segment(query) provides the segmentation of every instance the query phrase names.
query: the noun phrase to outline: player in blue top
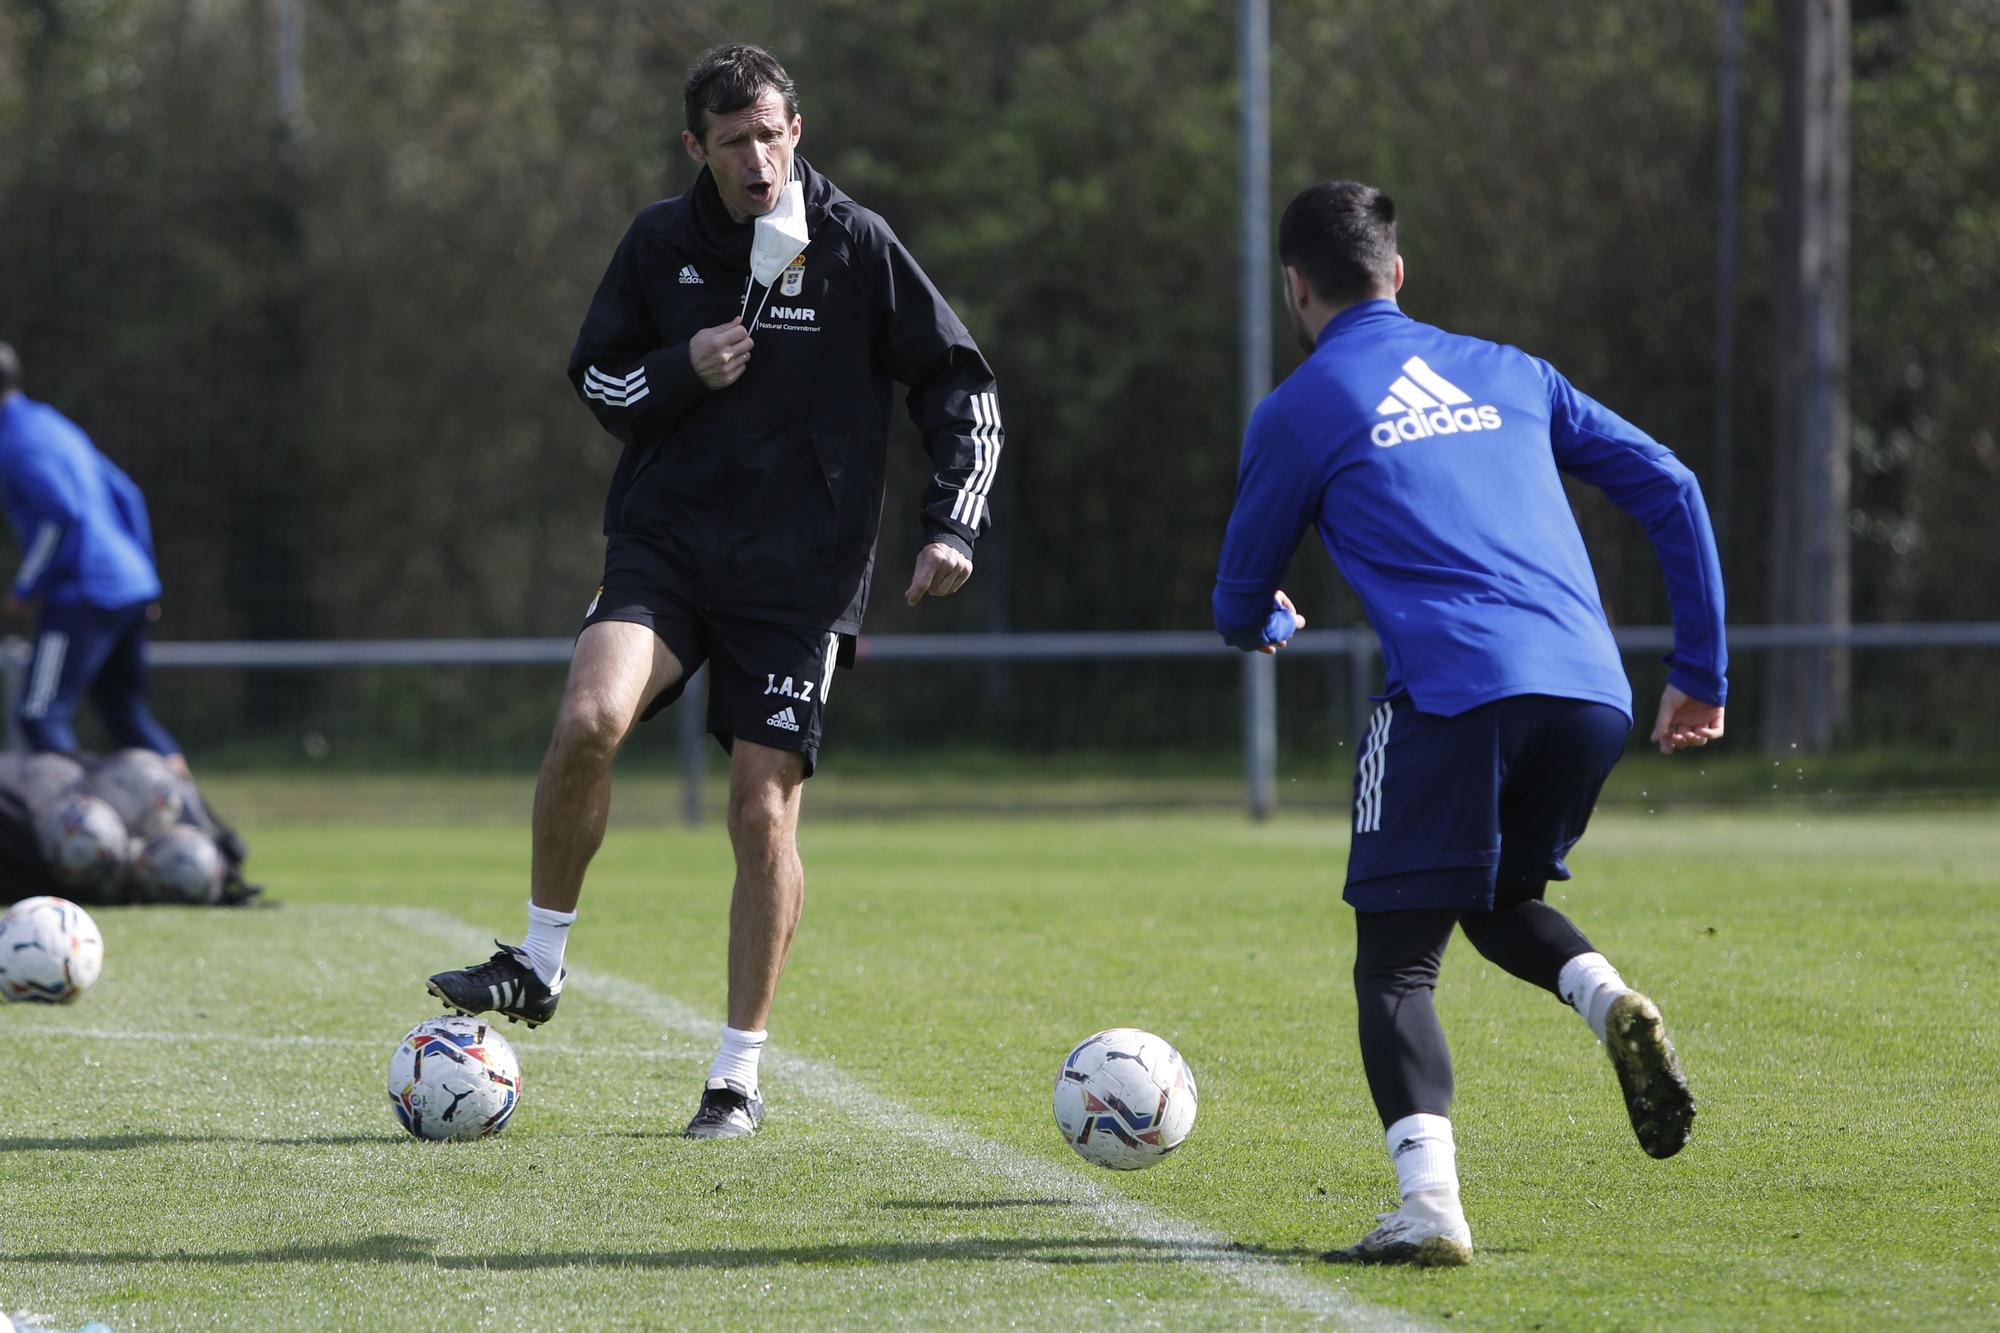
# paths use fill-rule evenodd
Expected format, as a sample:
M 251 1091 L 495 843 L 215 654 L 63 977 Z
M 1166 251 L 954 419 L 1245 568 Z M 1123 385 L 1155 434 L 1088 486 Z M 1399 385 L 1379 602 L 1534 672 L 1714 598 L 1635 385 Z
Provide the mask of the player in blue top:
M 42 604 L 35 648 L 16 715 L 33 750 L 73 753 L 79 748 L 71 723 L 86 688 L 114 746 L 155 750 L 185 777 L 186 766 L 175 741 L 146 707 L 146 644 L 161 592 L 145 501 L 133 481 L 94 447 L 82 430 L 51 406 L 32 400 L 20 391 L 21 365 L 12 348 L 0 343 L 0 494 L 24 558 L 4 598 L 7 614 L 18 621 L 37 598 Z
M 1278 585 L 1306 528 L 1314 527 L 1382 640 L 1387 682 L 1358 758 L 1345 900 L 1357 911 L 1355 978 L 1363 1065 L 1398 1175 L 1403 1204 L 1357 1245 L 1327 1256 L 1348 1261 L 1462 1264 L 1471 1257 L 1449 1118 L 1452 1066 L 1432 997 L 1443 953 L 1456 926 L 1487 959 L 1573 1005 L 1610 1052 L 1643 1150 L 1667 1158 L 1687 1142 L 1695 1107 L 1659 1014 L 1544 896 L 1548 882 L 1570 878 L 1565 861 L 1631 729 L 1631 694 L 1560 475 L 1592 483 L 1641 522 L 1660 557 L 1673 609 L 1676 648 L 1651 739 L 1666 753 L 1721 737 L 1726 693 L 1722 575 L 1698 483 L 1668 449 L 1575 389 L 1547 363 L 1516 350 L 1411 321 L 1393 300 L 1404 279 L 1391 198 L 1359 182 L 1322 182 L 1289 204 L 1278 230 L 1289 312 L 1309 358 L 1259 405 L 1248 427 L 1212 604 L 1218 629 L 1236 647 L 1275 653 L 1304 622 Z

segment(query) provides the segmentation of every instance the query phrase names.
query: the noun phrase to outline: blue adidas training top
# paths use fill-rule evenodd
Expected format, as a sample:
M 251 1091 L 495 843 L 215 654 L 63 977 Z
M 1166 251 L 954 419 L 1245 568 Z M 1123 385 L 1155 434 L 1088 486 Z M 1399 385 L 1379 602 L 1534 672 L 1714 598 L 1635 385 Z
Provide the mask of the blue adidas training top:
M 1289 561 L 1308 525 L 1313 525 L 1383 642 L 1387 695 L 1407 691 L 1420 712 L 1450 716 L 1509 695 L 1542 694 L 1604 702 L 1632 715 L 1631 691 L 1598 596 L 1596 581 L 1559 473 L 1593 484 L 1643 524 L 1664 569 L 1676 629 L 1669 681 L 1692 697 L 1720 705 L 1727 699 L 1723 588 L 1718 554 L 1698 483 L 1670 450 L 1574 388 L 1550 365 L 1519 350 L 1417 323 L 1386 298 L 1346 309 L 1325 325 L 1313 354 L 1260 404 L 1248 426 L 1213 598 L 1216 626 L 1237 647 L 1256 647 Z
M 142 494 L 128 476 L 95 448 L 83 431 L 54 408 L 16 393 L 0 404 L 0 485 L 8 518 L 22 550 L 22 563 L 11 588 L 24 601 L 41 595 L 49 604 L 88 604 L 111 610 L 153 600 L 160 595 L 148 515 Z

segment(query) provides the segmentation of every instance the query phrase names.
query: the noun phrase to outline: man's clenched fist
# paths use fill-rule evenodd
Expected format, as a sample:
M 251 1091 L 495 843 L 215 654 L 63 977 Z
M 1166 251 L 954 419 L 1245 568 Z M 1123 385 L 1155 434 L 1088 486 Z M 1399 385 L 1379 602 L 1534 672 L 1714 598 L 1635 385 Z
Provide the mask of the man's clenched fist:
M 689 341 L 689 351 L 692 368 L 703 383 L 714 391 L 732 385 L 744 373 L 754 344 L 739 316 L 728 323 L 699 331 Z
M 953 547 L 942 543 L 931 543 L 920 551 L 911 582 L 905 594 L 907 604 L 914 606 L 926 595 L 944 596 L 957 592 L 969 579 L 973 566 L 972 561 Z

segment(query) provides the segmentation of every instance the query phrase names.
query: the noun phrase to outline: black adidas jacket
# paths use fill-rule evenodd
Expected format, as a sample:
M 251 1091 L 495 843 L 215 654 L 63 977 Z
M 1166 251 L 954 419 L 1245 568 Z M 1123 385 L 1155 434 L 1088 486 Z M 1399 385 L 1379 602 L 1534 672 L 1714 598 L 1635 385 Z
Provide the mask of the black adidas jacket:
M 661 554 L 679 595 L 732 614 L 856 633 L 863 619 L 884 498 L 892 379 L 909 385 L 908 408 L 936 469 L 921 499 L 923 541 L 942 542 L 967 554 L 989 523 L 988 501 L 1003 440 L 992 372 L 965 328 L 883 219 L 853 201 L 799 157 L 793 171 L 804 183 L 809 245 L 772 291 L 749 287 L 751 226 L 731 224 L 706 169 L 686 194 L 643 209 L 619 246 L 589 308 L 569 363 L 570 379 L 603 426 L 624 444 L 607 499 L 603 528 L 609 537 L 644 540 Z M 693 373 L 688 343 L 696 332 L 726 323 L 744 309 L 746 290 L 754 349 L 746 372 L 729 388 L 712 392 Z

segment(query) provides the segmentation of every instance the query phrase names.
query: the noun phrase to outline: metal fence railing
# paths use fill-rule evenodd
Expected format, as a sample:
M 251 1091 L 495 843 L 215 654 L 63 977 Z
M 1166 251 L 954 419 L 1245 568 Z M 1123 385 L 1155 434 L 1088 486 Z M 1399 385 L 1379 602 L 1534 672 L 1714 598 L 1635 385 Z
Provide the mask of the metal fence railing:
M 152 645 L 151 664 L 161 670 L 313 670 L 367 668 L 561 666 L 570 660 L 571 638 L 526 638 L 287 641 L 164 641 Z M 1012 662 L 1214 659 L 1236 654 L 1206 631 L 865 635 L 858 643 L 858 659 L 871 662 L 1005 663 Z M 1888 650 L 2000 648 L 2000 621 L 1827 626 L 1759 625 L 1730 627 L 1728 644 L 1736 655 L 1769 650 Z M 1246 808 L 1256 817 L 1275 809 L 1277 785 L 1276 656 L 1251 654 L 1242 656 L 1242 727 Z M 1283 654 L 1287 658 L 1345 658 L 1349 734 L 1359 735 L 1371 703 L 1380 645 L 1367 630 L 1303 630 Z M 691 678 L 679 716 L 679 748 L 684 786 L 683 815 L 690 823 L 699 821 L 703 756 L 705 671 Z M 0 683 L 5 684 L 7 748 L 22 745 L 14 710 L 23 689 L 32 645 L 13 637 L 0 643 Z M 1670 626 L 1646 626 L 1615 629 L 1618 646 L 1626 653 L 1663 652 L 1674 642 Z

